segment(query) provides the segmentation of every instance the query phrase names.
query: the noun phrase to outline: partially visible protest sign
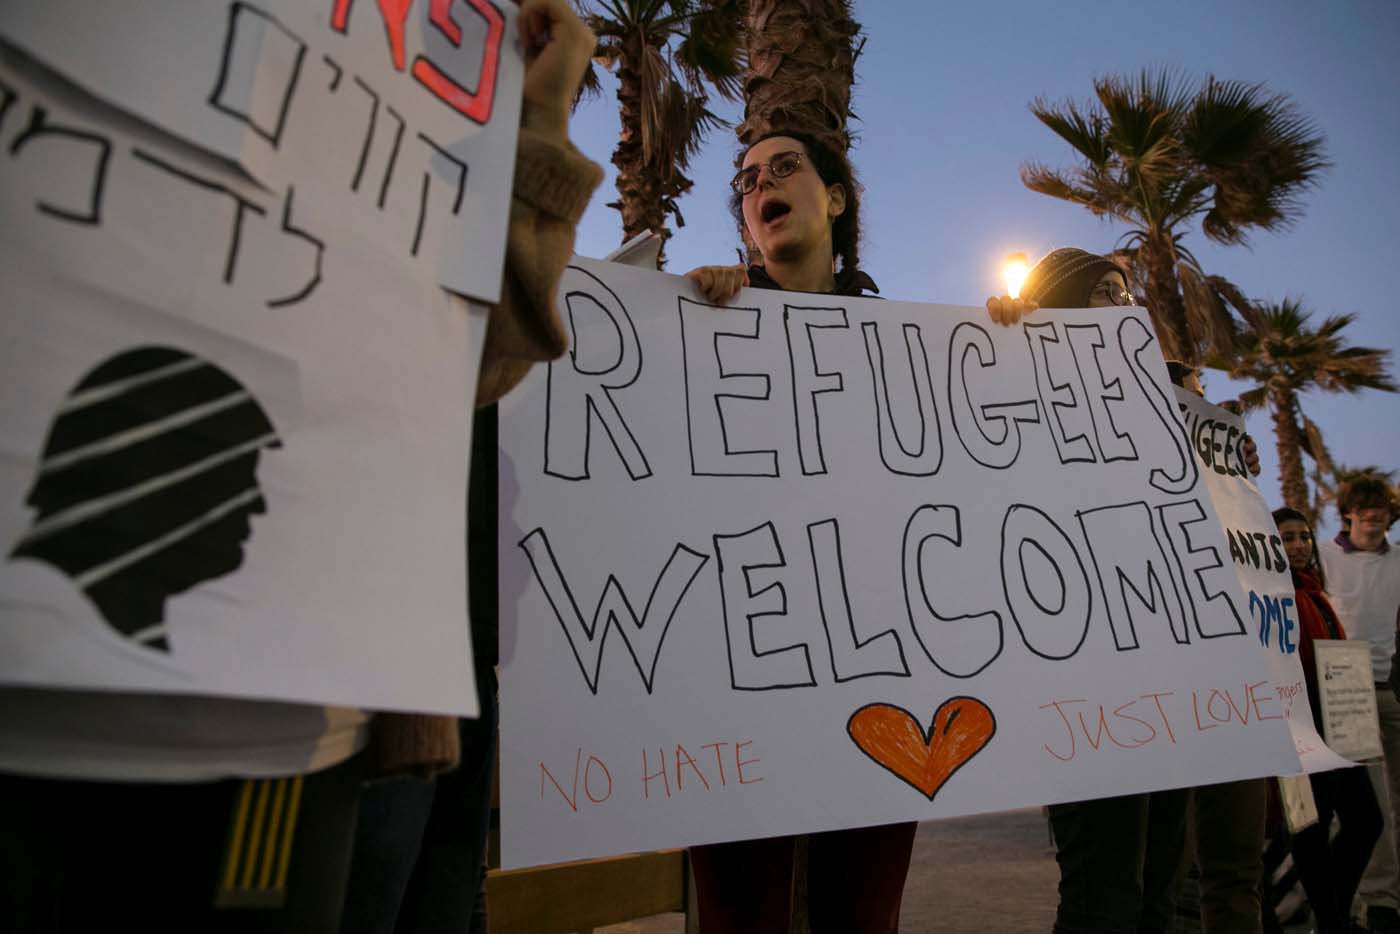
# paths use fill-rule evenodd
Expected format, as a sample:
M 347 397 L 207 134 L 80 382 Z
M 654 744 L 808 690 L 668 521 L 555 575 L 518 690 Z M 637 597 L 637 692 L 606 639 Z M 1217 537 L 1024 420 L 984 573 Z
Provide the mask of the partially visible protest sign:
M 687 279 L 580 259 L 560 285 L 560 309 L 573 337 L 569 356 L 537 370 L 500 405 L 503 863 L 514 867 L 612 853 L 939 817 L 1298 771 L 1299 761 L 1219 523 L 1176 411 L 1158 346 L 1143 309 L 1044 311 L 1012 330 L 991 325 L 985 310 L 746 289 L 724 309 L 702 302 Z
M 0 190 L 0 452 L 0 683 L 228 695 L 470 715 L 476 708 L 463 582 L 466 467 L 483 318 L 296 191 L 259 188 L 227 165 L 117 112 L 0 51 L 0 142 L 7 154 Z
M 487 301 L 498 299 L 521 98 L 524 62 L 516 41 L 516 5 L 498 0 L 375 2 L 343 0 L 183 0 L 177 3 L 90 3 L 83 0 L 8 0 L 0 6 L 0 37 L 123 110 L 235 163 L 274 191 L 295 187 L 304 204 L 317 206 L 330 223 L 362 230 L 448 288 Z M 99 208 L 105 179 L 99 164 L 89 181 Z
M 1358 761 L 1377 759 L 1383 755 L 1370 656 L 1369 643 L 1359 640 L 1317 640 L 1315 644 L 1317 672 L 1324 732 L 1329 746 L 1339 754 Z
M 1317 823 L 1319 818 L 1310 780 L 1306 774 L 1282 776 L 1276 778 L 1282 812 L 1289 834 L 1296 834 Z
M 1300 626 L 1291 572 L 1271 511 L 1245 465 L 1242 447 L 1247 434 L 1243 418 L 1185 389 L 1174 387 L 1176 399 L 1208 493 L 1224 526 L 1229 555 L 1246 602 L 1251 628 L 1266 652 L 1272 674 L 1272 690 L 1287 714 L 1288 722 L 1304 771 L 1311 773 L 1354 765 L 1327 747 L 1314 724 L 1298 649 Z

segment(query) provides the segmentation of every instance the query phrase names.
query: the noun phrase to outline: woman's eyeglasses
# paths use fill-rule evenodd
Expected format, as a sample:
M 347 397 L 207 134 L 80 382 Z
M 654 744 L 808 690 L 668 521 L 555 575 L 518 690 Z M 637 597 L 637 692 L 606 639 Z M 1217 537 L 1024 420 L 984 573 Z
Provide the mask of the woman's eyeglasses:
M 1128 306 L 1137 305 L 1132 293 L 1123 287 L 1114 283 L 1106 282 L 1101 282 L 1092 289 L 1090 295 L 1091 300 L 1095 297 L 1099 297 L 1116 306 Z
M 740 170 L 732 179 L 730 183 L 732 189 L 741 196 L 746 196 L 756 189 L 761 169 L 766 166 L 774 178 L 781 179 L 791 175 L 802 165 L 803 153 L 796 151 L 787 151 L 776 154 L 769 162 L 751 165 Z

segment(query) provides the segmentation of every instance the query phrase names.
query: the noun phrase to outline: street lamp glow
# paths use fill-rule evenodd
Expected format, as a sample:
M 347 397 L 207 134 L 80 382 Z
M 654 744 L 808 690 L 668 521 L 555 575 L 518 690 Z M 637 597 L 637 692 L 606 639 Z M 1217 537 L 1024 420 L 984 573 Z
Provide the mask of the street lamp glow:
M 1030 268 L 1026 254 L 1019 252 L 1008 255 L 1003 272 L 1008 295 L 1014 298 L 1019 297 L 1019 293 Z

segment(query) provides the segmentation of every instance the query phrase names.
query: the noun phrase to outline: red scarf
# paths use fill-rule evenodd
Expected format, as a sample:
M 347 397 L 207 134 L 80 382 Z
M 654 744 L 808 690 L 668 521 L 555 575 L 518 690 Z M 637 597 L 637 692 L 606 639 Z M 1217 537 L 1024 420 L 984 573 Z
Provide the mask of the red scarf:
M 1300 625 L 1299 654 L 1315 719 L 1320 721 L 1320 711 L 1318 705 L 1318 690 L 1313 642 L 1318 639 L 1345 639 L 1346 635 L 1326 595 L 1322 590 L 1320 580 L 1315 572 L 1293 570 L 1292 574 L 1296 597 L 1296 604 Z

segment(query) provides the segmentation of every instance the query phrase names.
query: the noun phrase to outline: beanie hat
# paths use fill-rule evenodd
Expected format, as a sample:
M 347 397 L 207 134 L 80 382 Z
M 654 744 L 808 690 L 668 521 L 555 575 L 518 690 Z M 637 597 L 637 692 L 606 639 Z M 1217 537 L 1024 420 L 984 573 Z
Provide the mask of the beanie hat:
M 1090 292 L 1106 272 L 1122 272 L 1121 268 L 1107 258 L 1076 248 L 1059 248 L 1042 258 L 1027 275 L 1020 293 L 1021 297 L 1035 300 L 1041 307 L 1058 308 L 1080 308 L 1088 306 Z

